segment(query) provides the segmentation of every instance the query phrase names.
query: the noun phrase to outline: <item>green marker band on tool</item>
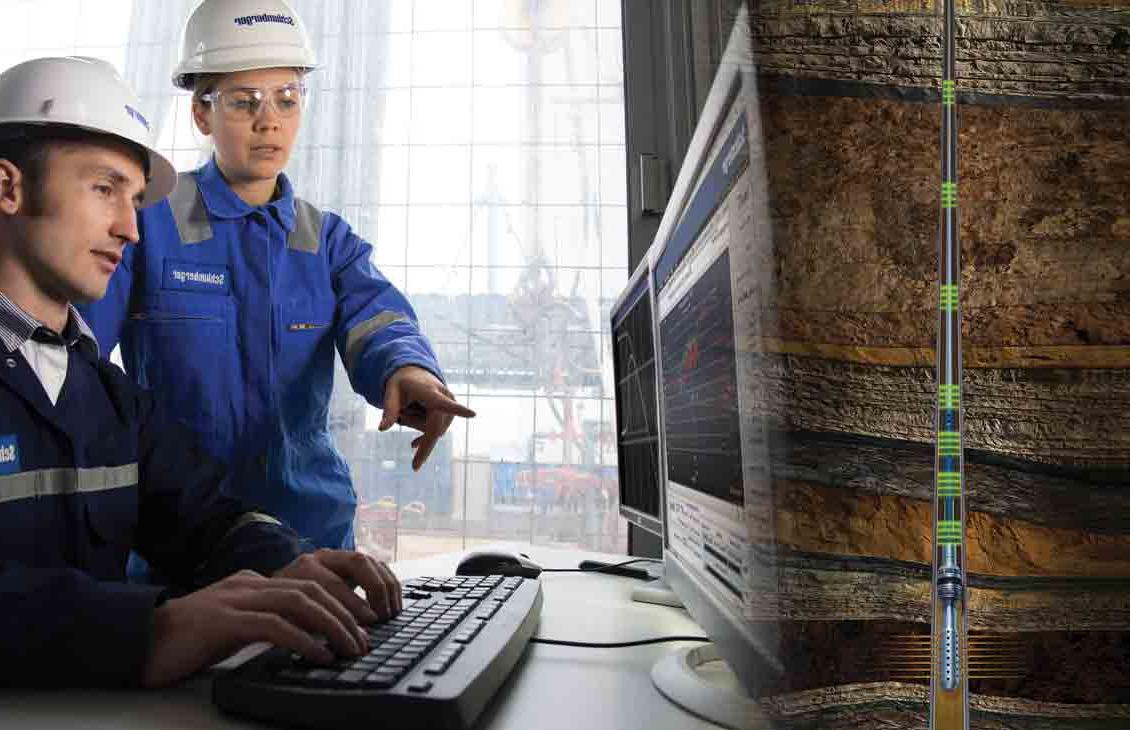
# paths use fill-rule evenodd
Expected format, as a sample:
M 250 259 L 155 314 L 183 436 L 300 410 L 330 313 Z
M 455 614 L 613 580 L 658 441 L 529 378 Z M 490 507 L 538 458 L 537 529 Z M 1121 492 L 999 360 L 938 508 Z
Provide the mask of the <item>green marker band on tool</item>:
M 943 471 L 938 473 L 937 480 L 937 494 L 941 497 L 955 497 L 960 495 L 960 473 L 953 471 Z
M 960 545 L 962 534 L 961 522 L 954 520 L 940 520 L 938 523 L 938 541 L 943 545 Z
M 959 402 L 959 385 L 955 384 L 940 384 L 938 396 L 940 408 L 944 410 L 957 410 Z
M 954 284 L 942 284 L 940 291 L 940 305 L 942 310 L 949 311 L 956 311 L 958 303 L 958 285 Z
M 942 97 L 943 105 L 948 106 L 954 105 L 955 101 L 955 82 L 952 80 L 942 80 Z
M 947 181 L 942 183 L 942 207 L 945 209 L 951 209 L 955 207 L 957 202 L 957 182 Z

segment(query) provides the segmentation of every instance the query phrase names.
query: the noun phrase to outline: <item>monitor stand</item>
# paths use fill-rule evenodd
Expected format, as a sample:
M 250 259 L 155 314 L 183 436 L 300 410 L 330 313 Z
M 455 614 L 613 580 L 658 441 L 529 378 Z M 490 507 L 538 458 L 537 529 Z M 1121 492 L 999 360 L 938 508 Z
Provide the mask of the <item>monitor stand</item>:
M 675 650 L 655 663 L 651 671 L 652 682 L 660 692 L 675 704 L 695 715 L 732 730 L 751 730 L 769 727 L 753 700 L 742 689 L 735 675 L 718 655 L 712 643 Z

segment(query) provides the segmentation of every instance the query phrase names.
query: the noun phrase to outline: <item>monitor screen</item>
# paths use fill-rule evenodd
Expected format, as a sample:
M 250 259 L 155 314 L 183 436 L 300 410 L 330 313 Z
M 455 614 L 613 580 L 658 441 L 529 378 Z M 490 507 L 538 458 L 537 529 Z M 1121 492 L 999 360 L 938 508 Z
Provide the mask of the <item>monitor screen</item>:
M 613 346 L 613 368 L 615 383 L 616 424 L 621 514 L 631 522 L 657 536 L 662 537 L 662 484 L 660 466 L 660 435 L 656 387 L 657 383 L 649 270 L 645 261 L 631 278 L 623 294 L 611 309 L 611 334 Z

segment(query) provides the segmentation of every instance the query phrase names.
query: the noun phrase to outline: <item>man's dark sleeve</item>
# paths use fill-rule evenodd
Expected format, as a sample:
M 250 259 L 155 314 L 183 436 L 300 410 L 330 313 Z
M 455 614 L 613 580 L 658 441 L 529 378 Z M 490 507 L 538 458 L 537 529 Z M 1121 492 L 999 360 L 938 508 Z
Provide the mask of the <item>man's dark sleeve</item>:
M 312 546 L 303 543 L 294 532 L 267 515 L 225 493 L 224 484 L 229 477 L 226 467 L 199 448 L 191 432 L 163 416 L 150 394 L 139 391 L 137 396 L 140 427 L 139 460 L 140 508 L 135 550 L 184 589 L 199 588 L 243 569 L 250 569 L 268 575 L 286 566 L 302 553 L 312 551 Z
M 183 593 L 245 568 L 269 575 L 309 550 L 291 530 L 220 492 L 226 474 L 222 466 L 194 446 L 195 439 L 190 432 L 159 417 L 151 397 L 137 390 L 114 365 L 99 363 L 117 383 L 110 393 L 124 413 L 136 418 L 139 429 L 139 519 L 134 545 L 144 558 L 177 581 Z M 101 580 L 75 568 L 45 568 L 0 557 L 0 686 L 139 686 L 149 648 L 153 613 L 165 592 L 162 587 Z
M 118 582 L 100 581 L 81 571 L 67 568 L 42 568 L 11 560 L 0 560 L 0 686 L 92 686 L 119 687 L 139 684 L 148 648 L 151 616 L 160 588 Z

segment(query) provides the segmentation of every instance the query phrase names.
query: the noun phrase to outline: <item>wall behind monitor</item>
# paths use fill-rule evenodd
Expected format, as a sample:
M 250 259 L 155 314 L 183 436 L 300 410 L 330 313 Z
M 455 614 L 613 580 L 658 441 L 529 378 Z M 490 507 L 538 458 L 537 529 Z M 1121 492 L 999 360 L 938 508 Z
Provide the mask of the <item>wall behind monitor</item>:
M 648 154 L 659 157 L 667 171 L 667 194 L 675 180 L 720 62 L 721 56 L 742 0 L 670 0 L 660 3 L 649 0 L 624 0 L 622 21 L 625 77 L 626 154 L 629 208 L 629 269 L 635 269 L 654 238 L 662 214 L 645 214 L 640 207 L 639 155 Z

